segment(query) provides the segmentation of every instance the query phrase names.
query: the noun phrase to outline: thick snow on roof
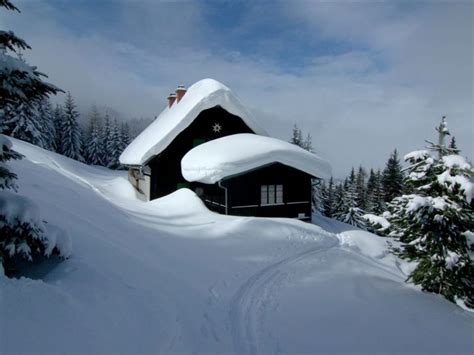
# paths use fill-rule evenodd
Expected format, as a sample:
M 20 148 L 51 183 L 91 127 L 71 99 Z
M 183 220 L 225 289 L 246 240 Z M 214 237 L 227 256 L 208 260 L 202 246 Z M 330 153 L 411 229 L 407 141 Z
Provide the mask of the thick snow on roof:
M 219 105 L 229 112 L 241 118 L 256 134 L 267 135 L 265 131 L 261 128 L 230 89 L 218 81 L 211 79 L 204 79 L 194 84 L 189 88 L 184 96 L 179 103 L 175 103 L 169 108 L 165 108 L 162 112 L 124 151 L 120 157 L 120 162 L 125 165 L 141 165 L 147 162 L 149 159 L 163 151 L 174 139 L 178 134 L 188 127 L 199 114 L 202 111 Z
M 182 174 L 186 180 L 212 184 L 226 177 L 238 174 L 266 165 L 278 162 L 305 172 L 313 176 L 323 178 L 329 178 L 331 174 L 331 168 L 329 164 L 317 156 L 293 144 L 273 138 L 250 134 L 236 134 L 213 140 L 195 147 L 184 156 L 181 162 Z

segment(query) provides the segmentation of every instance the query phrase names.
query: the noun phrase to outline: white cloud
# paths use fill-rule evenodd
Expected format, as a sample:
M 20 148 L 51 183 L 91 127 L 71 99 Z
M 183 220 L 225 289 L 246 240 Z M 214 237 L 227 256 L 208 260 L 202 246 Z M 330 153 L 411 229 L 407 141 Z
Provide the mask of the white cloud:
M 296 122 L 307 132 L 311 132 L 315 148 L 332 163 L 336 176 L 345 175 L 352 165 L 382 167 L 391 150 L 397 146 L 402 153 L 419 147 L 435 133 L 433 129 L 441 115 L 448 114 L 451 128 L 465 154 L 473 157 L 472 56 L 472 13 L 461 6 L 429 5 L 415 13 L 404 12 L 391 5 L 377 6 L 340 5 L 336 6 L 313 6 L 308 2 L 282 10 L 290 21 L 299 22 L 301 30 L 314 31 L 316 39 L 325 38 L 355 44 L 347 53 L 316 56 L 296 74 L 286 72 L 275 64 L 273 58 L 248 56 L 235 50 L 230 42 L 226 53 L 225 34 L 207 36 L 212 29 L 205 23 L 201 7 L 194 3 L 178 3 L 185 15 L 177 17 L 175 5 L 166 7 L 145 2 L 122 7 L 120 36 L 99 32 L 90 35 L 91 31 L 80 33 L 70 31 L 57 19 L 71 14 L 59 13 L 54 8 L 26 3 L 22 15 L 0 15 L 2 23 L 21 34 L 33 47 L 27 58 L 50 76 L 50 81 L 72 92 L 83 109 L 93 103 L 105 104 L 128 116 L 149 116 L 157 113 L 164 107 L 167 94 L 178 84 L 190 84 L 205 77 L 213 77 L 231 87 L 258 115 L 271 133 L 282 138 L 289 138 L 292 125 Z M 217 55 L 208 40 L 221 40 L 222 50 Z M 257 23 L 255 16 L 262 13 L 259 9 L 245 18 L 245 24 Z M 274 48 L 276 38 L 269 38 L 268 47 Z

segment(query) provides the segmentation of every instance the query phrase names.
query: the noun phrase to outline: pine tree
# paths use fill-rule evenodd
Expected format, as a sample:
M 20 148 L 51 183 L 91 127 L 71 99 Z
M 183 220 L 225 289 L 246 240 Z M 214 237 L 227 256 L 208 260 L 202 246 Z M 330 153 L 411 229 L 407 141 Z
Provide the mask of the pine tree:
M 64 108 L 64 119 L 62 127 L 63 131 L 62 137 L 61 148 L 62 154 L 70 158 L 80 161 L 84 161 L 84 160 L 81 154 L 82 148 L 82 143 L 81 130 L 78 123 L 78 119 L 79 115 L 76 108 L 72 95 L 68 92 L 66 98 Z
M 131 141 L 130 134 L 130 129 L 128 123 L 124 122 L 121 126 L 121 138 L 122 136 L 121 145 L 121 152 L 123 152 L 128 145 L 129 145 Z
M 312 142 L 312 138 L 310 134 L 308 133 L 306 138 L 302 144 L 302 148 L 310 152 L 313 152 Z
M 121 137 L 120 128 L 116 119 L 111 123 L 110 134 L 107 144 L 108 143 L 107 151 L 109 155 L 110 159 L 109 159 L 107 167 L 112 169 L 116 169 L 120 167 L 119 158 L 121 151 Z
M 318 212 L 323 213 L 323 205 L 325 185 L 324 180 L 318 179 L 313 179 L 312 182 L 312 210 Z
M 359 169 L 356 178 L 356 194 L 357 192 L 356 202 L 358 207 L 365 211 L 367 207 L 367 200 L 366 202 L 367 197 L 367 193 L 365 183 L 366 173 L 362 166 L 359 166 Z
M 8 118 L 4 120 L 3 133 L 19 139 L 39 146 L 44 148 L 45 142 L 42 132 L 41 124 L 34 106 L 27 102 L 23 102 L 23 103 L 13 109 L 13 108 L 9 111 Z
M 290 138 L 290 143 L 303 147 L 304 141 L 303 143 L 302 133 L 301 131 L 295 123 L 294 125 L 292 135 L 291 140 Z
M 44 99 L 39 102 L 37 107 L 37 111 L 38 121 L 40 124 L 41 132 L 43 139 L 43 148 L 52 151 L 56 151 L 56 142 L 57 136 L 51 104 L 49 100 Z
M 63 109 L 61 105 L 56 105 L 56 106 L 54 110 L 52 119 L 55 133 L 54 142 L 55 151 L 60 154 L 63 154 L 62 149 L 62 143 L 64 135 L 63 128 L 64 118 L 64 114 Z
M 403 176 L 402 167 L 399 160 L 396 148 L 388 160 L 385 168 L 382 175 L 382 184 L 385 195 L 384 201 L 389 202 L 394 198 L 401 195 L 403 192 Z
M 357 202 L 358 197 L 357 192 L 357 180 L 354 168 L 352 168 L 349 178 L 345 180 L 344 186 L 343 193 L 341 198 L 342 202 L 335 216 L 338 220 L 343 222 L 360 228 L 365 229 L 366 223 L 363 217 L 365 213 L 362 209 L 358 207 Z
M 111 122 L 110 117 L 108 112 L 106 112 L 104 119 L 104 123 L 102 129 L 101 136 L 102 150 L 101 148 L 102 154 L 102 159 L 104 166 L 109 166 L 111 153 L 110 152 L 110 146 L 111 126 Z
M 85 136 L 84 155 L 85 160 L 88 164 L 95 165 L 104 165 L 103 160 L 103 154 L 102 149 L 103 147 L 101 133 L 102 128 L 101 121 L 101 117 L 99 112 L 96 106 L 93 106 L 90 113 L 88 117 L 89 119 L 88 125 Z
M 333 178 L 332 175 L 327 186 L 324 191 L 323 196 L 323 211 L 324 215 L 330 218 L 333 218 L 336 212 L 336 208 L 335 193 L 336 195 Z
M 472 198 L 472 179 L 474 175 L 474 169 L 463 157 L 452 153 L 444 143 L 445 136 L 449 134 L 444 116 L 442 122 L 438 128 L 439 136 L 438 144 L 429 143 L 428 150 L 416 151 L 405 156 L 405 160 L 410 164 L 405 182 L 412 187 L 413 194 L 403 195 L 394 199 L 389 205 L 391 229 L 389 234 L 400 239 L 401 247 L 395 250 L 400 257 L 417 262 L 417 266 L 408 279 L 421 286 L 424 291 L 439 293 L 452 302 L 463 302 L 467 307 L 474 308 L 474 267 L 468 251 L 467 235 L 474 231 L 474 211 L 470 205 Z

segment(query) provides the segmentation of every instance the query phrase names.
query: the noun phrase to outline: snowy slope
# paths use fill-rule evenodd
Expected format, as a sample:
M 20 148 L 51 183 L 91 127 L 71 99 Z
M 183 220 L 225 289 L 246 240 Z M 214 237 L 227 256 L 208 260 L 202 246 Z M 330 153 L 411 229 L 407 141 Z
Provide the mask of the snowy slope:
M 421 353 L 467 354 L 473 351 L 472 328 L 474 316 L 438 296 L 424 293 L 403 283 L 406 274 L 393 257 L 385 254 L 382 239 L 323 218 L 317 220 L 328 232 L 317 226 L 286 219 L 263 219 L 222 216 L 208 212 L 192 192 L 184 189 L 164 198 L 150 202 L 136 200 L 123 172 L 111 172 L 106 169 L 90 167 L 15 140 L 13 147 L 26 156 L 24 160 L 10 164 L 20 176 L 20 193 L 27 195 L 42 207 L 42 215 L 49 221 L 67 230 L 73 240 L 72 256 L 45 275 L 43 281 L 26 279 L 14 280 L 0 278 L 0 353 L 126 354 L 213 353 L 217 354 L 318 353 L 348 352 L 353 353 Z
M 331 167 L 328 163 L 314 154 L 305 150 L 298 146 L 278 139 L 251 134 L 233 134 L 232 135 L 213 140 L 197 146 L 185 154 L 181 162 L 182 174 L 186 180 L 212 184 L 226 177 L 238 174 L 269 164 L 278 162 L 305 172 L 315 177 L 328 179 L 331 175 Z
M 256 133 L 260 135 L 268 135 L 265 131 L 255 120 L 250 113 L 228 87 L 213 79 L 204 79 L 197 82 L 190 87 L 179 103 L 175 102 L 170 108 L 166 107 L 154 121 L 136 138 L 131 143 L 120 156 L 120 162 L 125 165 L 141 165 L 147 162 L 149 159 L 163 151 L 173 140 L 177 135 L 189 126 L 198 115 L 202 111 L 216 106 L 220 106 L 229 112 L 239 117 Z

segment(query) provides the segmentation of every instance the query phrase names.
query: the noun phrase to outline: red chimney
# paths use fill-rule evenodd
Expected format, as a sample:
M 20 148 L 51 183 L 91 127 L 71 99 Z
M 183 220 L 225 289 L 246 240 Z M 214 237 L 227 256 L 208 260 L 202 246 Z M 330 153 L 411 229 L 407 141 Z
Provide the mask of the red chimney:
M 176 90 L 176 100 L 178 104 L 181 99 L 182 99 L 186 92 L 186 88 L 182 85 L 179 85 Z
M 170 93 L 167 99 L 168 99 L 168 107 L 171 108 L 171 107 L 175 101 L 176 99 L 176 94 L 174 93 Z

